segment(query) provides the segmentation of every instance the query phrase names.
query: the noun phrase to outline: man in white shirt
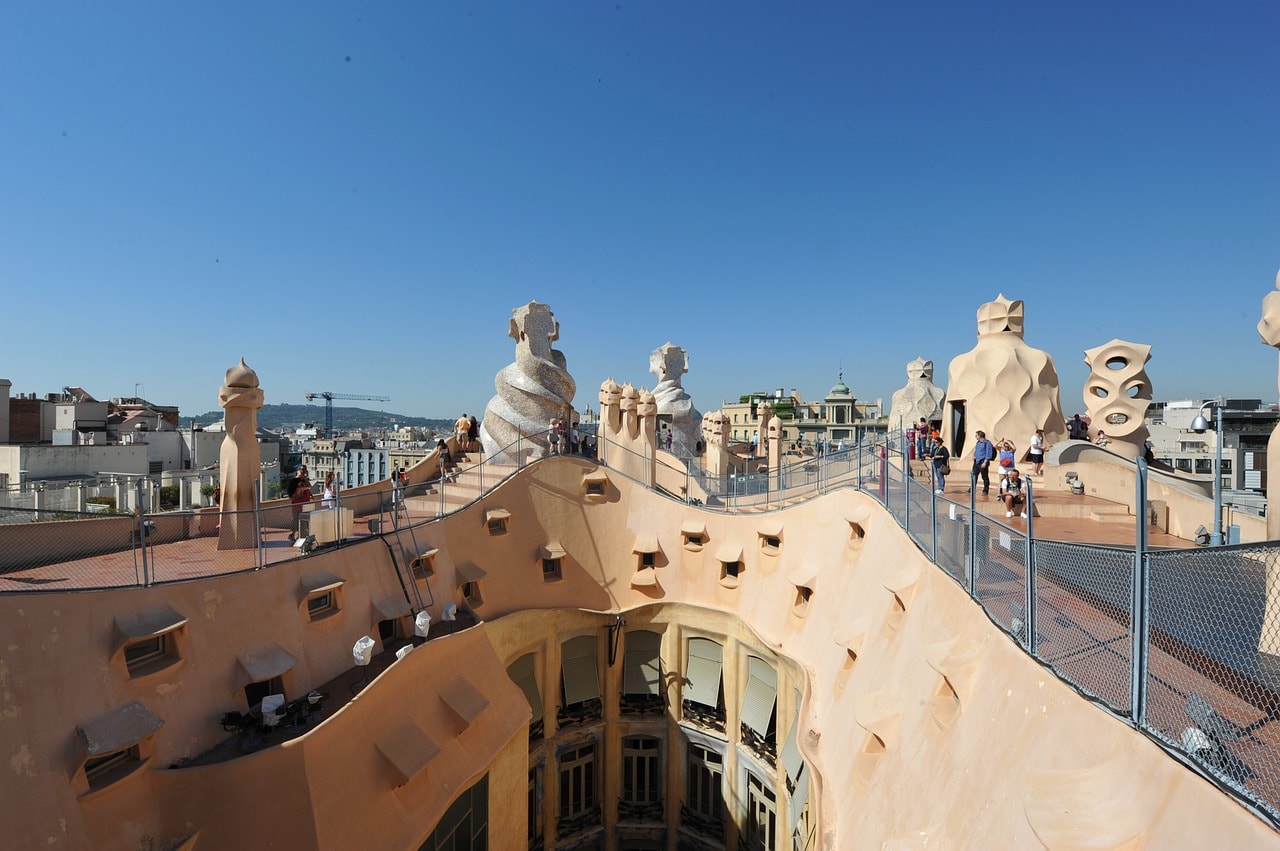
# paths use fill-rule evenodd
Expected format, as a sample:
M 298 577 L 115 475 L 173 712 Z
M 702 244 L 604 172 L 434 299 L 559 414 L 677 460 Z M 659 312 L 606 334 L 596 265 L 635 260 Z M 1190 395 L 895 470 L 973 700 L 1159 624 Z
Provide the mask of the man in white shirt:
M 1011 519 L 1016 511 L 1020 512 L 1022 518 L 1026 519 L 1024 482 L 1021 478 L 1020 473 L 1016 468 L 1010 468 L 1000 484 L 999 497 L 1006 507 L 1006 517 Z

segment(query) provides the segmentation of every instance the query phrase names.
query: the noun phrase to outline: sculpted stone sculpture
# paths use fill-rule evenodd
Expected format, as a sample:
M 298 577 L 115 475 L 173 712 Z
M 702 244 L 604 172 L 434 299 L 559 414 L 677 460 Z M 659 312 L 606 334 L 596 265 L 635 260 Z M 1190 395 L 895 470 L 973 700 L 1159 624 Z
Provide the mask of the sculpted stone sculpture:
M 693 455 L 700 435 L 701 414 L 693 407 L 691 398 L 681 385 L 681 376 L 688 371 L 688 357 L 685 350 L 669 342 L 650 353 L 650 372 L 657 377 L 658 383 L 653 392 L 659 417 L 669 422 L 673 437 L 672 451 L 680 455 Z
M 629 383 L 621 387 L 610 377 L 601 386 L 599 395 L 600 409 L 598 454 L 602 461 L 632 478 L 653 484 L 656 440 L 655 428 L 657 409 L 653 394 L 646 390 L 638 390 Z
M 945 391 L 933 384 L 934 362 L 918 357 L 907 365 L 907 385 L 894 393 L 891 400 L 891 410 L 888 420 L 888 428 L 891 433 L 914 425 L 922 418 L 933 424 L 941 420 Z
M 727 415 L 718 410 L 704 415 L 701 426 L 701 432 L 704 445 L 704 465 L 710 475 L 724 475 L 730 470 L 728 449 L 729 443 L 730 422 Z
M 1154 395 L 1144 366 L 1150 359 L 1150 347 L 1117 339 L 1085 352 L 1085 360 L 1091 371 L 1085 385 L 1083 396 L 1094 433 L 1106 432 L 1107 449 L 1129 459 L 1143 456 L 1149 431 L 1145 423 L 1145 414 Z
M 257 412 L 265 402 L 256 373 L 242 360 L 226 371 L 224 383 L 219 393 L 219 403 L 225 412 L 225 433 L 220 449 L 221 511 L 225 512 L 220 519 L 218 549 L 243 549 L 257 547 L 254 507 L 254 487 L 259 478 L 262 456 L 256 439 Z
M 1065 438 L 1065 423 L 1060 403 L 1058 379 L 1052 358 L 1047 353 L 1029 346 L 1024 341 L 1024 308 L 1022 300 L 1010 301 L 1001 294 L 996 300 L 983 305 L 978 311 L 978 343 L 974 349 L 953 359 L 950 364 L 942 430 L 944 441 L 955 456 L 961 456 L 971 449 L 975 431 L 984 430 L 990 439 L 1008 438 L 1023 447 L 1036 429 L 1044 429 L 1047 446 Z
M 520 437 L 548 450 L 547 430 L 549 421 L 558 418 L 573 419 L 572 402 L 577 385 L 567 371 L 564 354 L 550 346 L 559 338 L 559 326 L 549 306 L 534 301 L 522 307 L 514 309 L 509 324 L 509 336 L 516 341 L 516 360 L 498 372 L 495 378 L 496 393 L 486 407 L 480 431 L 480 437 L 487 457 L 492 460 L 506 451 L 515 452 L 513 444 Z

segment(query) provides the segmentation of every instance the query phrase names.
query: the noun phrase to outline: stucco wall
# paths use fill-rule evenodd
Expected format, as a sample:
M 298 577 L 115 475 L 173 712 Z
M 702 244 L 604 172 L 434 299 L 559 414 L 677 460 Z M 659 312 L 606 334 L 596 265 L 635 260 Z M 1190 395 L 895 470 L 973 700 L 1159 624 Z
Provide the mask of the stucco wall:
M 19 482 L 19 470 L 27 470 L 26 481 L 71 476 L 92 476 L 102 472 L 144 475 L 148 473 L 148 458 L 146 446 L 0 446 L 0 472 L 9 472 L 11 484 Z

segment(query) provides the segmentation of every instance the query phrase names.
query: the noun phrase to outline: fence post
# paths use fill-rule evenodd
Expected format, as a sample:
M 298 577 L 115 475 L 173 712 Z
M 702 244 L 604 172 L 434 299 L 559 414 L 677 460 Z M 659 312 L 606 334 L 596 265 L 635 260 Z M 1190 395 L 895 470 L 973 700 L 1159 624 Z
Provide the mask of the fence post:
M 147 548 L 148 543 L 146 513 L 143 507 L 143 482 L 140 477 L 136 482 L 137 534 L 142 560 L 142 582 L 144 586 L 151 586 Z
M 1132 579 L 1130 627 L 1131 631 L 1131 712 L 1134 725 L 1140 728 L 1146 725 L 1146 700 L 1147 644 L 1146 640 L 1148 611 L 1147 510 L 1147 462 L 1141 457 L 1135 459 L 1136 468 L 1135 483 L 1135 508 L 1136 530 Z
M 977 473 L 975 468 L 970 470 L 969 505 L 968 567 L 967 586 L 970 597 L 976 601 L 977 545 L 977 532 L 976 491 Z
M 928 468 L 930 472 L 930 494 L 931 504 L 930 508 L 931 526 L 931 559 L 936 565 L 938 558 L 938 500 L 936 474 L 936 468 L 930 463 Z
M 863 444 L 860 442 L 857 446 L 855 456 L 855 462 L 857 465 L 857 486 L 860 491 L 864 491 L 863 472 Z M 828 445 L 827 449 L 829 453 L 830 448 Z
M 265 553 L 262 538 L 263 525 L 262 520 L 261 497 L 261 477 L 253 483 L 254 514 L 255 526 L 255 537 L 258 569 L 261 569 L 265 564 Z
M 1033 522 L 1034 512 L 1032 484 L 1029 478 L 1025 481 L 1026 495 L 1027 534 L 1026 539 L 1026 584 L 1027 640 L 1027 650 L 1034 657 L 1037 653 L 1037 633 L 1036 553 L 1033 535 Z
M 910 466 L 910 459 L 905 452 L 900 455 L 903 469 L 904 499 L 904 507 L 903 526 L 909 538 L 910 536 L 910 489 L 912 482 Z

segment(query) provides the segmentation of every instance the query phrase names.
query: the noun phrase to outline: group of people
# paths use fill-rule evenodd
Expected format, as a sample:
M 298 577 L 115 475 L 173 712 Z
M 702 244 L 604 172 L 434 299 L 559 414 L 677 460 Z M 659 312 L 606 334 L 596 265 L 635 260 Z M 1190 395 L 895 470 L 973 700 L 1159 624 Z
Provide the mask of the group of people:
M 1016 445 L 1006 438 L 994 443 L 988 439 L 982 430 L 975 432 L 976 439 L 973 452 L 973 480 L 975 487 L 980 478 L 983 486 L 982 495 L 989 498 L 990 485 L 989 470 L 992 463 L 996 463 L 1000 480 L 997 492 L 998 498 L 1006 506 L 1006 517 L 1013 517 L 1016 512 L 1026 519 L 1024 481 L 1016 465 Z M 1028 458 L 1034 465 L 1036 475 L 1042 475 L 1045 443 L 1043 430 L 1037 429 L 1031 440 Z
M 921 417 L 918 423 L 911 426 L 907 431 L 907 442 L 914 452 L 914 457 L 921 460 L 931 457 L 935 444 L 940 443 L 941 435 L 940 430 L 936 425 L 932 425 L 926 418 Z
M 551 454 L 568 454 L 581 455 L 591 457 L 594 453 L 596 444 L 594 435 L 589 432 L 584 437 L 580 431 L 577 422 L 568 423 L 562 418 L 554 418 L 549 422 L 548 431 L 548 442 Z
M 460 452 L 466 452 L 479 451 L 479 424 L 476 418 L 463 413 L 455 422 L 455 436 Z
M 304 532 L 302 525 L 303 508 L 313 502 L 314 494 L 309 475 L 308 467 L 304 464 L 299 466 L 294 476 L 286 482 L 286 490 L 292 510 L 292 527 L 287 540 L 293 541 Z M 320 506 L 325 509 L 334 508 L 337 504 L 338 482 L 334 471 L 329 471 L 325 476 Z
M 1090 441 L 1089 430 L 1089 424 L 1077 412 L 1066 422 L 1069 439 Z M 1112 441 L 1100 427 L 1092 441 L 1096 446 L 1107 447 Z M 1149 461 L 1151 456 L 1149 439 L 1144 449 Z
M 975 486 L 980 479 L 982 486 L 982 496 L 990 498 L 990 467 L 995 464 L 999 477 L 997 496 L 1006 506 L 1006 517 L 1013 517 L 1016 512 L 1026 519 L 1024 479 L 1016 466 L 1017 446 L 1011 439 L 1004 438 L 994 442 L 988 439 L 984 431 L 975 432 L 972 473 Z M 944 444 L 939 433 L 935 431 L 929 444 L 919 449 L 920 455 L 929 459 L 933 467 L 936 494 L 944 493 L 946 475 L 950 474 L 951 454 Z M 1026 458 L 1033 466 L 1034 475 L 1042 476 L 1046 444 L 1044 431 L 1038 428 L 1031 438 Z

